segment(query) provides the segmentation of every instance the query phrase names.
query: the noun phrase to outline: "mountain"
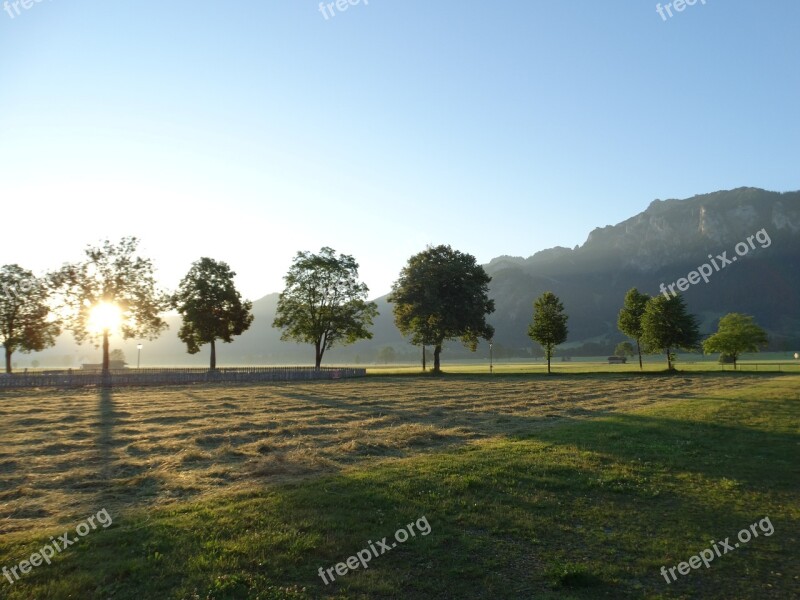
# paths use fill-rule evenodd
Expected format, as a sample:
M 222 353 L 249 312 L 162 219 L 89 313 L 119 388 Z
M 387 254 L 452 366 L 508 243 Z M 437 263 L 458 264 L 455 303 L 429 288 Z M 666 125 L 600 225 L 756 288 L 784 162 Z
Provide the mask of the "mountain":
M 704 265 L 711 273 L 682 292 L 690 310 L 699 317 L 704 334 L 715 330 L 719 318 L 730 311 L 751 314 L 770 334 L 772 350 L 800 350 L 800 192 L 777 193 L 753 188 L 742 188 L 675 200 L 655 200 L 641 213 L 621 223 L 592 230 L 585 243 L 572 249 L 561 247 L 540 251 L 527 258 L 500 255 L 484 267 L 492 278 L 490 293 L 497 306 L 489 320 L 495 327 L 495 356 L 529 355 L 533 346 L 526 334 L 534 299 L 549 289 L 561 298 L 569 318 L 569 337 L 565 349 L 569 354 L 608 355 L 622 336 L 616 328 L 617 315 L 626 291 L 632 287 L 653 295 Z M 230 344 L 218 345 L 219 364 L 308 364 L 314 359 L 311 346 L 280 342 L 280 332 L 271 327 L 279 294 L 270 294 L 254 303 L 255 320 L 250 330 Z M 401 359 L 416 359 L 420 350 L 409 345 L 396 330 L 386 296 L 376 299 L 380 313 L 373 327 L 374 338 L 326 353 L 326 362 L 373 362 L 380 348 L 392 345 Z M 156 364 L 207 364 L 208 352 L 190 357 L 175 335 L 179 324 L 174 316 L 169 329 L 159 340 L 144 343 L 142 366 Z M 20 366 L 27 366 L 32 357 L 44 364 L 78 364 L 83 356 L 95 363 L 97 352 L 87 345 L 77 349 L 66 337 L 54 348 L 33 357 L 14 355 Z M 130 363 L 136 363 L 136 342 L 112 345 L 123 348 Z M 472 355 L 455 342 L 445 349 L 450 357 Z
M 689 286 L 683 294 L 690 310 L 700 318 L 702 332 L 715 331 L 718 318 L 731 311 L 755 315 L 756 321 L 769 330 L 776 350 L 800 345 L 800 192 L 777 193 L 751 188 L 742 188 L 679 200 L 653 201 L 645 211 L 617 225 L 594 229 L 581 247 L 545 250 L 525 259 L 504 256 L 493 260 L 485 268 L 493 278 L 491 290 L 498 310 L 494 318 L 497 340 L 514 347 L 529 344 L 524 332 L 532 312 L 532 299 L 549 289 L 561 298 L 570 317 L 570 342 L 593 341 L 610 346 L 621 338 L 616 328 L 616 318 L 626 291 L 633 286 L 652 295 L 659 294 L 662 282 L 666 287 L 706 263 L 707 280 Z M 728 263 L 716 257 L 724 253 Z

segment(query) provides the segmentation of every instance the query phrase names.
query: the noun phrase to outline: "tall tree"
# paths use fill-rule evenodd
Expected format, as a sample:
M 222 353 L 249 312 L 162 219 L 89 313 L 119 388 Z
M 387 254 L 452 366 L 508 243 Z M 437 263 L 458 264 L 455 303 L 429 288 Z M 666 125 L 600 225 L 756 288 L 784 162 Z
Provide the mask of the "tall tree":
M 752 316 L 736 313 L 730 313 L 720 319 L 717 332 L 704 341 L 703 349 L 706 354 L 719 352 L 732 358 L 735 370 L 739 356 L 745 352 L 757 352 L 768 343 L 767 333 L 755 323 Z
M 360 339 L 372 339 L 372 334 L 368 329 L 377 313 L 377 304 L 367 301 L 368 286 L 358 281 L 358 264 L 352 256 L 342 254 L 338 256 L 332 248 L 323 247 L 318 254 L 298 252 L 289 271 L 285 277 L 286 286 L 279 299 L 273 327 L 284 329 L 280 339 L 314 344 L 315 350 L 315 367 L 319 370 L 325 351 L 337 344 L 350 344 Z
M 541 295 L 534 303 L 533 319 L 528 330 L 528 337 L 542 345 L 547 361 L 548 374 L 551 372 L 551 360 L 556 346 L 565 342 L 568 334 L 567 322 L 568 317 L 564 312 L 564 306 L 556 295 L 548 291 Z
M 477 262 L 474 256 L 454 250 L 449 246 L 441 245 L 430 248 L 411 257 L 393 286 L 389 299 L 394 304 L 393 311 L 396 325 L 403 335 L 410 335 L 412 345 L 434 345 L 434 373 L 441 373 L 440 358 L 443 343 L 447 340 L 459 339 L 474 352 L 480 338 L 491 339 L 494 333 L 494 328 L 485 322 L 486 315 L 494 312 L 494 301 L 488 298 L 488 285 L 491 279 Z
M 679 294 L 668 298 L 660 295 L 649 300 L 642 318 L 642 342 L 647 350 L 651 352 L 661 352 L 667 354 L 668 370 L 674 370 L 674 362 L 675 356 L 672 350 L 681 349 L 689 351 L 697 350 L 700 339 L 697 321 L 694 316 L 688 313 L 683 297 Z
M 160 315 L 170 305 L 168 296 L 156 288 L 153 262 L 137 255 L 139 240 L 134 237 L 125 237 L 115 244 L 106 239 L 101 246 L 85 248 L 86 259 L 81 263 L 67 264 L 50 275 L 53 286 L 59 291 L 63 306 L 68 312 L 66 324 L 79 344 L 89 339 L 97 347 L 102 340 L 103 355 L 102 366 L 104 375 L 109 374 L 109 336 L 118 331 L 122 339 L 141 338 L 154 339 L 168 326 Z
M 39 351 L 54 345 L 57 337 L 60 333 L 60 328 L 48 306 L 49 290 L 45 280 L 35 278 L 33 273 L 15 264 L 0 267 L 0 339 L 5 351 L 5 373 L 12 373 L 12 354 L 18 350 L 24 353 Z
M 234 336 L 240 335 L 249 328 L 254 318 L 251 312 L 253 302 L 243 301 L 233 281 L 236 274 L 227 263 L 204 257 L 192 264 L 190 270 L 182 280 L 172 300 L 173 305 L 182 317 L 183 322 L 177 336 L 186 344 L 189 355 L 199 353 L 201 345 L 210 344 L 210 370 L 216 369 L 216 339 L 230 344 Z
M 644 314 L 647 303 L 650 299 L 649 294 L 641 293 L 634 287 L 629 290 L 625 296 L 623 308 L 619 311 L 618 322 L 618 327 L 623 333 L 636 341 L 640 370 L 643 368 L 642 363 L 641 336 L 642 338 L 642 325 L 641 321 Z

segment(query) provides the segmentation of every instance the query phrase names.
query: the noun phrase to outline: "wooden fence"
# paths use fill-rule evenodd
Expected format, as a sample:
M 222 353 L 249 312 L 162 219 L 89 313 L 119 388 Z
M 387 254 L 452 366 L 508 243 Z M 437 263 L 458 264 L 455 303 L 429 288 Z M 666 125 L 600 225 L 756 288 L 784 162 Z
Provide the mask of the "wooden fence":
M 212 383 L 282 381 L 331 380 L 366 376 L 366 368 L 343 368 L 329 367 L 317 369 L 310 367 L 245 367 L 243 368 L 221 368 L 214 370 L 199 368 L 152 368 L 111 370 L 105 378 L 101 371 L 65 370 L 0 374 L 0 389 L 35 387 L 132 386 L 192 384 L 199 383 Z

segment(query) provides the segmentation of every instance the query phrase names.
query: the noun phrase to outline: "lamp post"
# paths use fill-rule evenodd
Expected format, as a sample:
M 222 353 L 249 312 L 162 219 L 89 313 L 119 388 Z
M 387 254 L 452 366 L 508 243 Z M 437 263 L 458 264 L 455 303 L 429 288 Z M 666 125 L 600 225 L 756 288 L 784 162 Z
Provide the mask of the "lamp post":
M 491 340 L 489 341 L 490 357 L 490 374 L 494 373 L 493 372 L 493 341 Z
M 137 344 L 137 369 L 141 368 L 140 367 L 140 359 L 141 351 L 143 346 L 141 343 Z

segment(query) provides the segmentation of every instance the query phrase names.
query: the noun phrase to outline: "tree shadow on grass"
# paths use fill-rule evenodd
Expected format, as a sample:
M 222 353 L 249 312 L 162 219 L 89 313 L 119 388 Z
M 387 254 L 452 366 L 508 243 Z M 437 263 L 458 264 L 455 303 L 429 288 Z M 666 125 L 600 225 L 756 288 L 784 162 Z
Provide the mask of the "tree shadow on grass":
M 800 463 L 800 436 L 777 432 L 769 432 L 742 426 L 723 425 L 704 421 L 693 421 L 619 413 L 543 431 L 519 439 L 534 439 L 562 445 L 573 445 L 579 449 L 638 464 L 646 463 L 667 470 L 698 473 L 711 478 L 725 478 L 737 481 L 756 491 L 768 486 L 775 490 L 797 490 L 797 478 L 790 475 L 794 465 Z

